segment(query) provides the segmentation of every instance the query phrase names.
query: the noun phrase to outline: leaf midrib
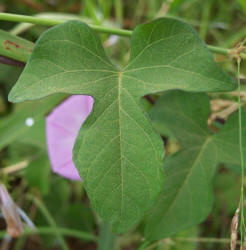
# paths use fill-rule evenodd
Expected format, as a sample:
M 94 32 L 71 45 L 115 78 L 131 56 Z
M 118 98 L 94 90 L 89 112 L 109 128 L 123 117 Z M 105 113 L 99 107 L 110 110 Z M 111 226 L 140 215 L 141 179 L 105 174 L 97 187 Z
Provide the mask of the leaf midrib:
M 119 129 L 120 153 L 120 157 L 121 181 L 121 198 L 120 215 L 120 224 L 122 220 L 122 217 L 123 203 L 124 187 L 124 180 L 123 176 L 122 161 L 123 157 L 122 156 L 123 153 L 122 148 L 122 132 L 121 115 L 121 96 L 122 78 L 122 73 L 123 72 L 119 71 L 118 76 L 118 100 L 119 124 Z
M 192 71 L 186 69 L 171 65 L 165 64 L 167 65 L 158 65 L 150 66 L 135 68 L 128 70 L 124 71 L 124 73 L 128 73 L 133 72 L 144 70 L 159 68 L 165 68 L 178 71 L 182 71 L 186 73 L 192 74 L 193 75 L 202 77 L 211 81 L 219 82 L 220 83 L 224 83 L 223 81 L 213 78 L 209 77 L 198 72 Z

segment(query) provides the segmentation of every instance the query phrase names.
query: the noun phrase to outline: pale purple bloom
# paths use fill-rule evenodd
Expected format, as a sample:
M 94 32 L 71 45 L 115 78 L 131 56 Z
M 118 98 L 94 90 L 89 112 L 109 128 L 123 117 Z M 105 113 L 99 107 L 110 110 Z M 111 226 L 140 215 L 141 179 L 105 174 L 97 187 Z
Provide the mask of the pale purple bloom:
M 82 124 L 86 119 L 90 113 L 92 109 L 93 103 L 93 98 L 89 96 L 79 95 L 74 95 L 69 98 L 62 103 L 51 112 L 46 119 L 46 133 L 48 152 L 53 171 L 62 176 L 70 179 L 77 180 L 81 180 L 77 170 L 72 160 L 72 150 L 77 136 L 80 128 Z

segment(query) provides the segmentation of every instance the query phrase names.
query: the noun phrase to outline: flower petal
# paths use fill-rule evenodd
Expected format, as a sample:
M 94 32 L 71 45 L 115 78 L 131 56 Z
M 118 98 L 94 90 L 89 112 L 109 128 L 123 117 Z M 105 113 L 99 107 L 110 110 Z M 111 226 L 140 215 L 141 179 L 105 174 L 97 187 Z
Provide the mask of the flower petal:
M 69 98 L 57 107 L 50 113 L 46 119 L 46 133 L 48 152 L 52 167 L 53 171 L 62 176 L 71 179 L 76 180 L 80 180 L 80 177 L 76 168 L 72 160 L 72 151 L 76 138 L 81 126 L 91 112 L 93 104 L 93 98 L 89 96 L 79 95 L 74 95 Z

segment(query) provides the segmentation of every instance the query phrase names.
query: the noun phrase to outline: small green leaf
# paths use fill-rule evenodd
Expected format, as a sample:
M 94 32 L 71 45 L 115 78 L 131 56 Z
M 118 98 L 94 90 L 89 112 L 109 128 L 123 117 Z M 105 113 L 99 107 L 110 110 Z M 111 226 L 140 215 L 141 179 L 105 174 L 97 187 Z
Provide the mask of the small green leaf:
M 45 144 L 44 127 L 44 119 L 45 115 L 51 111 L 58 103 L 62 101 L 65 97 L 64 95 L 60 95 L 44 99 L 35 103 L 31 102 L 24 103 L 17 106 L 13 113 L 0 121 L 0 151 L 4 147 L 17 140 L 38 146 L 45 149 L 46 142 Z M 42 135 L 40 135 L 40 129 L 42 129 Z M 28 125 L 28 121 L 32 123 Z
M 214 143 L 215 143 L 218 149 L 219 155 L 219 162 L 224 163 L 226 163 L 236 165 L 240 168 L 240 160 L 239 139 L 238 114 L 238 113 L 235 113 L 230 116 L 228 120 L 219 133 L 215 135 L 214 139 Z M 243 138 L 246 138 L 246 115 L 244 111 L 242 114 L 242 132 Z M 244 156 L 246 153 L 246 149 L 245 140 L 243 140 L 243 150 Z
M 216 220 L 220 220 L 221 211 L 224 209 L 224 213 L 229 216 L 230 216 L 235 213 L 236 208 L 237 210 L 238 202 L 238 195 L 240 192 L 241 181 L 240 180 L 241 175 L 231 172 L 233 171 L 218 171 L 218 172 L 215 176 L 214 181 L 213 179 L 215 192 L 216 197 L 215 198 L 215 202 L 214 206 L 213 213 L 217 213 L 218 215 L 215 214 Z
M 146 225 L 145 236 L 150 240 L 167 237 L 202 221 L 208 214 L 212 205 L 211 178 L 213 175 L 217 161 L 216 148 L 212 141 L 212 137 L 207 128 L 207 121 L 209 114 L 209 100 L 206 94 L 194 94 L 177 91 L 170 91 L 161 96 L 151 111 L 151 116 L 154 118 L 162 119 L 164 124 L 167 126 L 181 143 L 182 147 L 180 151 L 166 159 L 164 163 L 164 171 L 166 175 L 166 181 L 158 201 L 153 209 Z
M 95 220 L 93 212 L 87 203 L 78 201 L 78 202 L 73 201 L 73 204 L 69 203 L 63 215 L 62 221 L 61 222 L 70 228 L 77 229 L 77 230 L 90 232 L 92 233 L 95 229 Z
M 206 138 L 209 134 L 206 121 L 208 119 L 210 112 L 209 97 L 205 94 L 190 94 L 185 92 L 177 91 L 169 91 L 161 96 L 153 107 L 150 111 L 149 114 L 153 123 L 157 122 L 164 125 L 167 129 L 171 131 L 183 146 L 196 142 L 196 144 L 202 143 Z
M 36 160 L 32 161 L 29 165 L 25 170 L 25 175 L 27 182 L 30 187 L 36 187 L 40 191 L 42 195 L 47 195 L 50 189 L 50 179 L 51 167 L 46 153 L 42 153 Z
M 182 145 L 181 150 L 167 158 L 164 163 L 164 171 L 166 175 L 166 181 L 160 196 L 156 204 L 151 212 L 146 224 L 145 235 L 148 240 L 156 240 L 171 236 L 204 220 L 207 216 L 211 209 L 213 198 L 211 183 L 216 167 L 218 163 L 239 163 L 238 122 L 237 114 L 233 114 L 229 119 L 226 124 L 216 135 L 212 135 L 208 130 L 207 123 L 210 111 L 209 106 L 209 97 L 205 94 L 195 94 L 178 91 L 171 91 L 162 95 L 150 112 L 152 118 L 163 122 L 165 125 L 176 137 Z M 246 124 L 246 112 L 243 112 L 243 124 Z M 246 137 L 246 126 L 243 126 L 243 136 Z
M 243 12 L 246 13 L 246 2 L 243 0 L 238 0 L 238 1 L 241 6 Z
M 175 88 L 193 91 L 227 91 L 235 88 L 233 81 L 216 65 L 210 53 L 203 42 L 190 26 L 177 20 L 162 18 L 149 23 L 138 26 L 133 33 L 131 43 L 131 55 L 129 63 L 123 70 L 119 70 L 109 61 L 98 37 L 88 26 L 78 21 L 71 21 L 52 28 L 43 34 L 38 41 L 24 71 L 19 80 L 9 95 L 9 100 L 15 102 L 37 99 L 55 93 L 83 94 L 92 96 L 94 100 L 93 111 L 81 128 L 74 149 L 74 161 L 82 178 L 93 206 L 102 218 L 113 226 L 114 230 L 120 233 L 125 232 L 140 220 L 146 211 L 152 207 L 162 187 L 163 182 L 162 163 L 164 152 L 162 141 L 155 131 L 139 105 L 140 97 L 146 94 L 159 92 Z
M 32 42 L 11 34 L 8 32 L 1 30 L 0 31 L 0 55 L 1 55 L 14 59 L 24 62 L 26 62 L 28 59 L 32 51 L 34 45 Z

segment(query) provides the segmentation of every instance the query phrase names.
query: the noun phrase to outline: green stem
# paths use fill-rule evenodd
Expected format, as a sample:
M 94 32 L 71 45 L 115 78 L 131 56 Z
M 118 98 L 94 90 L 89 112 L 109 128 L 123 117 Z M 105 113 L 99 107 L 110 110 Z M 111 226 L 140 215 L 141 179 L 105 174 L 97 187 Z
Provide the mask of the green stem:
M 237 63 L 237 72 L 238 92 L 238 110 L 239 134 L 239 149 L 240 153 L 241 173 L 241 183 L 240 202 L 240 237 L 241 235 L 240 240 L 241 244 L 240 249 L 242 249 L 243 245 L 243 241 L 244 241 L 243 237 L 244 221 L 244 157 L 243 153 L 242 134 L 242 117 L 241 102 L 241 98 L 240 93 L 241 95 L 240 76 L 240 58 L 238 58 Z
M 61 235 L 65 236 L 74 237 L 83 240 L 87 241 L 91 241 L 95 242 L 97 241 L 97 237 L 92 234 L 85 232 L 67 228 L 59 228 L 55 229 L 51 227 L 38 227 L 34 229 L 28 228 L 27 227 L 24 231 L 23 236 L 34 235 L 38 234 L 43 235 L 51 235 L 49 234 L 55 235 L 57 234 L 57 230 Z M 0 231 L 0 238 L 4 238 L 6 235 L 6 231 Z
M 35 24 L 48 26 L 52 26 L 63 23 L 64 22 L 68 20 L 59 20 L 55 19 L 45 18 L 30 16 L 21 15 L 6 13 L 0 13 L 0 20 L 15 22 L 23 22 Z M 121 29 L 110 27 L 95 25 L 89 25 L 91 28 L 98 32 L 110 34 L 113 34 L 121 36 L 125 36 L 129 37 L 132 35 L 133 31 L 129 30 Z M 207 46 L 210 51 L 218 54 L 222 54 L 227 56 L 231 55 L 231 50 L 229 49 L 214 46 L 208 45 Z M 242 59 L 246 59 L 246 53 L 241 53 L 240 55 Z
M 97 250 L 102 250 L 115 249 L 115 243 L 117 238 L 116 235 L 111 232 L 111 229 L 108 223 L 104 222 L 103 221 L 100 227 L 100 234 L 98 239 L 98 243 Z
M 232 239 L 226 238 L 215 238 L 201 237 L 195 238 L 197 237 L 191 238 L 193 237 L 175 237 L 174 240 L 182 242 L 193 242 L 208 243 L 225 244 L 230 244 L 231 240 Z M 241 242 L 237 241 L 237 245 L 238 244 Z
M 103 19 L 107 19 L 110 18 L 111 11 L 113 3 L 112 1 L 98 0 L 99 9 L 102 10 L 103 14 Z
M 153 249 L 159 245 L 163 243 L 164 244 L 174 244 L 172 243 L 176 241 L 181 242 L 188 242 L 193 243 L 191 242 L 198 243 L 205 243 L 224 244 L 230 244 L 231 240 L 232 239 L 226 238 L 217 238 L 199 237 L 176 237 L 172 238 L 169 238 L 158 241 L 152 242 L 145 241 L 139 246 L 138 250 L 149 250 Z M 241 241 L 237 241 L 238 246 L 240 242 Z
M 213 2 L 210 0 L 206 0 L 208 1 L 204 1 L 204 4 L 202 14 L 200 30 L 200 35 L 203 40 L 206 40 L 206 37 L 208 29 L 209 23 L 209 19 L 211 11 L 210 12 L 211 8 Z
M 219 54 L 226 55 L 230 55 L 230 49 L 223 48 L 215 46 L 209 45 L 207 45 L 208 49 L 212 52 Z
M 122 1 L 120 0 L 116 0 L 114 1 L 115 13 L 117 22 L 122 25 L 123 19 L 123 10 Z
M 64 22 L 68 20 L 57 20 L 53 19 L 45 18 L 30 16 L 21 15 L 6 13 L 0 13 L 0 20 L 15 22 L 24 22 L 41 25 L 48 26 L 52 26 L 63 23 Z M 133 31 L 127 30 L 114 28 L 112 27 L 108 27 L 96 25 L 90 25 L 90 27 L 96 31 L 104 33 L 113 34 L 121 36 L 131 36 L 132 32 Z
M 209 45 L 207 45 L 208 48 L 211 52 L 224 55 L 229 56 L 231 56 L 233 53 L 232 54 L 233 50 L 234 49 L 228 49 L 220 47 Z M 246 53 L 240 53 L 240 57 L 243 59 L 246 59 Z
M 96 8 L 94 0 L 87 0 L 86 2 L 88 11 L 93 20 L 95 24 L 99 25 L 101 24 L 101 20 L 98 17 L 96 12 Z
M 41 201 L 34 196 L 32 195 L 27 196 L 34 202 L 43 214 L 47 220 L 47 221 L 53 228 L 53 229 L 56 233 L 57 237 L 59 240 L 61 244 L 63 250 L 69 250 L 68 246 L 67 246 L 66 242 L 60 233 L 57 226 L 55 221 L 52 216 L 48 210 Z

